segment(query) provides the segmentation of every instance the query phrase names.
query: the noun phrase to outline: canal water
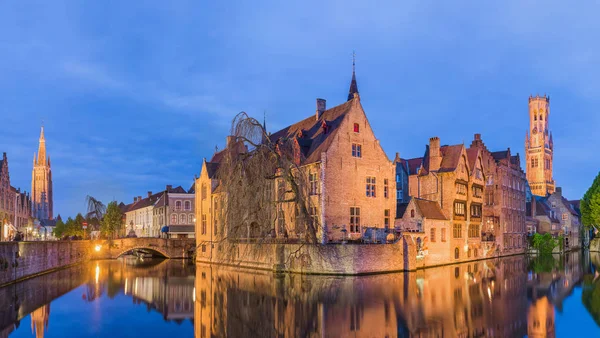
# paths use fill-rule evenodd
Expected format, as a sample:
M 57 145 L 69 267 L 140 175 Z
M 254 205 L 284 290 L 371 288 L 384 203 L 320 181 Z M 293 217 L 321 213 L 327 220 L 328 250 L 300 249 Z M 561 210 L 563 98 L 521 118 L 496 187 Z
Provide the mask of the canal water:
M 576 252 L 561 257 L 538 259 L 517 256 L 428 269 L 415 272 L 352 277 L 284 275 L 190 263 L 182 260 L 128 259 L 109 261 L 96 261 L 51 273 L 0 289 L 0 337 L 226 337 L 535 337 L 600 337 L 600 254 Z

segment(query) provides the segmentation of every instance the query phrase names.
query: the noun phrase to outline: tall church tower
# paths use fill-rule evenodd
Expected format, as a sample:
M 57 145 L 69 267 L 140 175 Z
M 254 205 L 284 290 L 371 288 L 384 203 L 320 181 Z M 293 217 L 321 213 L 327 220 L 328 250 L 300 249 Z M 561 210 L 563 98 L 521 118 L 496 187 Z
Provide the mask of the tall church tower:
M 551 132 L 549 132 L 549 97 L 536 95 L 535 97 L 529 96 L 529 110 L 530 126 L 529 130 L 526 134 L 525 143 L 526 165 L 526 175 L 533 195 L 542 196 L 553 193 L 555 189 L 555 184 L 552 173 L 553 163 L 553 141 Z
M 52 178 L 50 156 L 46 157 L 46 148 L 43 125 L 42 127 L 39 141 L 39 145 L 37 155 L 34 153 L 32 177 L 32 189 L 31 189 L 33 216 L 40 220 L 49 220 L 53 219 L 53 199 Z

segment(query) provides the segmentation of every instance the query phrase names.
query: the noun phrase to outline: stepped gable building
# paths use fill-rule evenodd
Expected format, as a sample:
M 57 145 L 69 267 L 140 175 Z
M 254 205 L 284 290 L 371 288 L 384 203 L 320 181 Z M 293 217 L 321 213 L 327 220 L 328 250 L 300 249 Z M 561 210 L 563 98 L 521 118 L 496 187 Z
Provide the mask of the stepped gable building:
M 361 238 L 368 228 L 390 229 L 392 224 L 396 203 L 394 182 L 395 174 L 395 163 L 388 158 L 374 134 L 360 101 L 354 69 L 347 101 L 337 106 L 327 109 L 325 99 L 316 99 L 316 113 L 298 122 L 271 134 L 270 141 L 276 143 L 281 139 L 294 139 L 298 155 L 298 163 L 310 179 L 311 205 L 317 206 L 311 212 L 319 224 L 319 237 L 324 242 Z M 204 161 L 201 174 L 196 184 L 197 204 L 197 224 L 198 238 L 207 239 L 212 237 L 210 210 L 210 202 L 218 188 L 218 180 L 215 176 L 221 155 L 217 152 L 210 161 Z M 294 205 L 278 205 L 279 221 L 275 227 L 276 236 L 295 236 Z M 273 196 L 277 196 L 276 192 L 281 187 L 274 187 Z M 237 145 L 228 142 L 228 147 Z
M 529 96 L 529 114 L 530 126 L 529 130 L 526 134 L 525 141 L 526 167 L 527 179 L 531 188 L 533 195 L 541 196 L 545 196 L 554 192 L 555 188 L 555 183 L 553 177 L 553 141 L 552 134 L 549 130 L 549 117 L 550 113 L 549 104 L 550 98 L 545 95 L 543 96 L 536 95 L 535 97 Z
M 409 184 L 410 196 L 435 202 L 439 204 L 444 215 L 450 222 L 447 228 L 442 225 L 438 228 L 431 230 L 428 236 L 441 239 L 443 233 L 447 233 L 447 240 L 451 251 L 449 255 L 455 261 L 482 258 L 488 256 L 488 250 L 482 246 L 481 240 L 483 193 L 486 180 L 480 150 L 470 150 L 471 156 L 463 144 L 440 146 L 440 138 L 432 137 L 423 157 L 412 161 L 417 173 L 409 175 Z M 401 221 L 396 220 L 400 223 L 401 232 L 404 226 Z M 423 249 L 417 247 L 418 251 Z M 428 256 L 424 259 L 430 260 Z
M 490 243 L 496 243 L 500 254 L 512 254 L 521 253 L 526 250 L 526 236 L 527 232 L 526 221 L 526 176 L 521 168 L 519 154 L 513 155 L 510 148 L 501 151 L 491 152 L 486 147 L 479 134 L 475 134 L 474 139 L 468 150 L 470 162 L 475 161 L 475 152 L 479 151 L 481 155 L 486 178 L 484 190 L 482 241 Z
M 34 152 L 32 176 L 32 184 L 31 195 L 33 203 L 34 213 L 34 217 L 40 220 L 49 220 L 53 219 L 53 191 L 51 165 L 50 156 L 46 156 L 46 148 L 44 132 L 44 128 L 42 125 L 39 141 L 39 145 L 37 155 Z

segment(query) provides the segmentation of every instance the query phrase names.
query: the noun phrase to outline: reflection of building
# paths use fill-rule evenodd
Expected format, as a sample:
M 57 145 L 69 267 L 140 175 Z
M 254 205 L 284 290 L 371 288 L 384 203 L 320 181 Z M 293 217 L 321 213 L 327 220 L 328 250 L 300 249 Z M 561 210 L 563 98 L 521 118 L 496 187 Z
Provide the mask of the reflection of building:
M 248 271 L 197 263 L 195 289 L 195 337 L 229 336 L 328 337 L 383 337 L 387 336 L 446 337 L 523 337 L 527 332 L 527 276 L 523 271 L 526 261 L 521 255 L 494 261 L 481 261 L 428 269 L 410 273 L 338 278 L 294 275 L 276 276 L 269 272 Z
M 533 302 L 530 307 L 527 316 L 528 328 L 527 333 L 529 338 L 550 338 L 555 337 L 555 319 L 554 308 L 546 296 Z
M 31 329 L 36 338 L 43 338 L 47 329 L 50 312 L 50 303 L 39 308 L 31 313 Z
M 46 149 L 44 131 L 44 129 L 42 125 L 39 141 L 38 155 L 34 154 L 32 176 L 32 187 L 31 191 L 34 211 L 34 217 L 40 220 L 44 220 L 53 219 L 53 188 L 50 156 L 46 157 Z

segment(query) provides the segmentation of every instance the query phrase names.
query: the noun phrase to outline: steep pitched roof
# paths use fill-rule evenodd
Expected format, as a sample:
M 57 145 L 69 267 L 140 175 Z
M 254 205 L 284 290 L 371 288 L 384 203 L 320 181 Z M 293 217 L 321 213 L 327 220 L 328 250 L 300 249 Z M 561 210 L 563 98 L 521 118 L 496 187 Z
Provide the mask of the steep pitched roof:
M 413 198 L 415 202 L 423 217 L 430 219 L 447 220 L 442 211 L 439 204 L 437 202 L 418 198 Z
M 154 205 L 165 192 L 166 191 L 162 191 L 160 192 L 152 195 L 148 197 L 142 199 L 134 203 L 129 207 L 127 211 L 131 211 L 136 210 L 150 206 Z
M 419 157 L 421 158 L 415 158 L 406 160 L 409 172 L 409 175 L 417 174 L 417 169 L 423 165 L 423 157 Z
M 462 153 L 463 145 L 455 145 L 447 146 L 447 145 L 440 148 L 442 156 L 442 159 L 439 171 L 444 172 L 454 171 L 458 165 L 460 161 L 461 153 Z
M 219 162 L 206 162 L 207 174 L 210 179 L 215 178 L 217 172 L 220 164 Z
M 507 158 L 509 153 L 508 150 L 505 150 L 501 151 L 491 152 L 492 157 L 497 161 Z
M 467 157 L 469 166 L 472 170 L 475 168 L 477 157 L 480 149 L 473 147 L 471 148 L 466 149 Z
M 360 107 L 359 99 L 354 98 L 353 99 L 323 112 L 321 117 L 317 120 L 314 114 L 303 120 L 280 130 L 270 135 L 270 141 L 275 142 L 285 139 L 296 139 L 304 158 L 301 164 L 307 164 L 319 161 L 322 152 L 326 151 L 336 135 L 340 125 L 346 114 L 356 107 Z

